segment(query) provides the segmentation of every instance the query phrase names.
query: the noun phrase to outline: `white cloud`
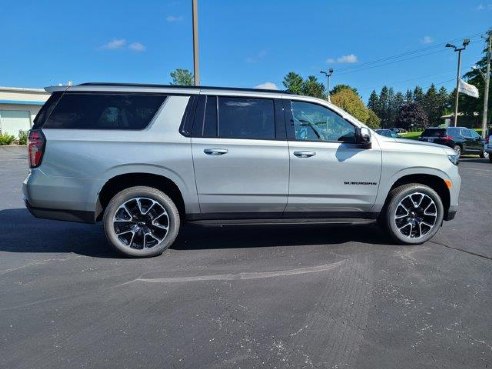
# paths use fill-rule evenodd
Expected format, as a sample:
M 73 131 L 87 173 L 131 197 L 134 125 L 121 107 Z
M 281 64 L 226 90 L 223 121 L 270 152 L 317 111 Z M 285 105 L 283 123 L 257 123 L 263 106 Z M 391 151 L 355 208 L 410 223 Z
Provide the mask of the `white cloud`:
M 139 42 L 133 42 L 127 47 L 131 50 L 137 52 L 142 52 L 146 50 L 146 46 Z
M 482 4 L 480 4 L 475 8 L 480 11 L 485 10 L 492 10 L 492 3 L 486 4 L 480 3 Z
M 272 82 L 265 82 L 255 86 L 255 88 L 259 89 L 263 89 L 278 90 L 278 88 L 276 84 Z
M 166 17 L 166 21 L 169 22 L 178 22 L 183 20 L 183 16 L 176 16 L 170 15 Z
M 421 39 L 421 43 L 424 44 L 430 44 L 434 42 L 433 38 L 430 36 L 427 35 L 425 36 Z
M 358 57 L 354 54 L 347 54 L 349 55 L 344 55 L 340 57 L 336 58 L 329 58 L 325 61 L 329 64 L 350 64 L 357 63 L 358 61 Z
M 114 39 L 110 41 L 102 46 L 103 49 L 108 49 L 112 50 L 124 48 L 126 45 L 127 41 L 124 39 Z
M 130 50 L 136 52 L 142 52 L 146 50 L 146 46 L 139 42 L 133 42 L 129 44 L 128 43 L 126 39 L 114 39 L 101 46 L 100 49 L 111 50 L 120 50 L 125 49 Z
M 265 50 L 261 50 L 255 55 L 247 57 L 246 60 L 247 63 L 256 63 L 263 59 L 264 59 L 267 54 L 267 51 Z

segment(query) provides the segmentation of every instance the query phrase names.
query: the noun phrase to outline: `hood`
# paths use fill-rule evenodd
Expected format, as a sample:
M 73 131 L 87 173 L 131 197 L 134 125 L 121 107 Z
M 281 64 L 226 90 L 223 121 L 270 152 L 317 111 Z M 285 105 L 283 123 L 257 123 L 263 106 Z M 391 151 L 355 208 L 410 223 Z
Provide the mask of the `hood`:
M 446 146 L 437 144 L 414 140 L 401 138 L 393 138 L 382 136 L 378 136 L 377 138 L 380 143 L 383 147 L 385 146 L 390 147 L 395 150 L 411 152 L 420 152 L 437 153 L 451 155 L 455 153 L 454 150 Z

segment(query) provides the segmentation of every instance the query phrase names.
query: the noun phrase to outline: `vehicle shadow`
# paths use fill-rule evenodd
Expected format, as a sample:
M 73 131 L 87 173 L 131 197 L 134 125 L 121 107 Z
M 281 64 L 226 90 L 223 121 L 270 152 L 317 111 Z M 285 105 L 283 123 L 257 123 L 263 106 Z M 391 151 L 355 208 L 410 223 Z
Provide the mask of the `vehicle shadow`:
M 392 245 L 392 241 L 375 225 L 286 225 L 204 226 L 185 224 L 182 229 L 178 238 L 172 248 L 178 250 L 249 248 L 285 246 L 318 245 L 337 245 L 349 242 Z M 0 251 L 34 253 L 65 252 L 100 258 L 120 258 L 123 257 L 111 249 L 106 240 L 101 223 L 96 225 L 55 221 L 34 218 L 26 209 L 8 209 L 0 211 Z

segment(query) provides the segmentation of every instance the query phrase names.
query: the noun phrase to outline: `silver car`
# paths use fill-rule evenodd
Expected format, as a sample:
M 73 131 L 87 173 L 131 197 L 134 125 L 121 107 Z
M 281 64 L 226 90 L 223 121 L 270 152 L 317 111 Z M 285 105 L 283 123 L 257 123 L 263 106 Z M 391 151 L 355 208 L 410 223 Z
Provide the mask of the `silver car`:
M 95 223 L 102 220 L 109 243 L 120 252 L 132 256 L 158 256 L 173 243 L 183 222 L 232 223 L 357 223 L 377 220 L 398 244 L 420 244 L 434 236 L 444 221 L 453 219 L 457 210 L 460 181 L 457 165 L 458 157 L 452 149 L 438 145 L 379 136 L 353 117 L 325 100 L 268 90 L 87 83 L 76 86 L 46 88 L 53 93 L 37 116 L 29 137 L 30 172 L 23 185 L 26 206 L 35 217 Z

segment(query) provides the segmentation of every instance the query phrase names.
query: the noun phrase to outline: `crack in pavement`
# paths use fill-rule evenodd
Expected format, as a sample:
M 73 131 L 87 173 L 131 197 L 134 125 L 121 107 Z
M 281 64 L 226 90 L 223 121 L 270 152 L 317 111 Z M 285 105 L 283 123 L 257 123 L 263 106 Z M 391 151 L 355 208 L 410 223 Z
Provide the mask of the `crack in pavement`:
M 431 243 L 445 247 L 451 249 L 465 253 L 482 258 L 489 260 L 492 260 L 492 257 L 484 255 L 463 249 L 455 247 L 450 246 L 443 243 L 438 242 L 434 241 L 429 241 L 429 243 Z

